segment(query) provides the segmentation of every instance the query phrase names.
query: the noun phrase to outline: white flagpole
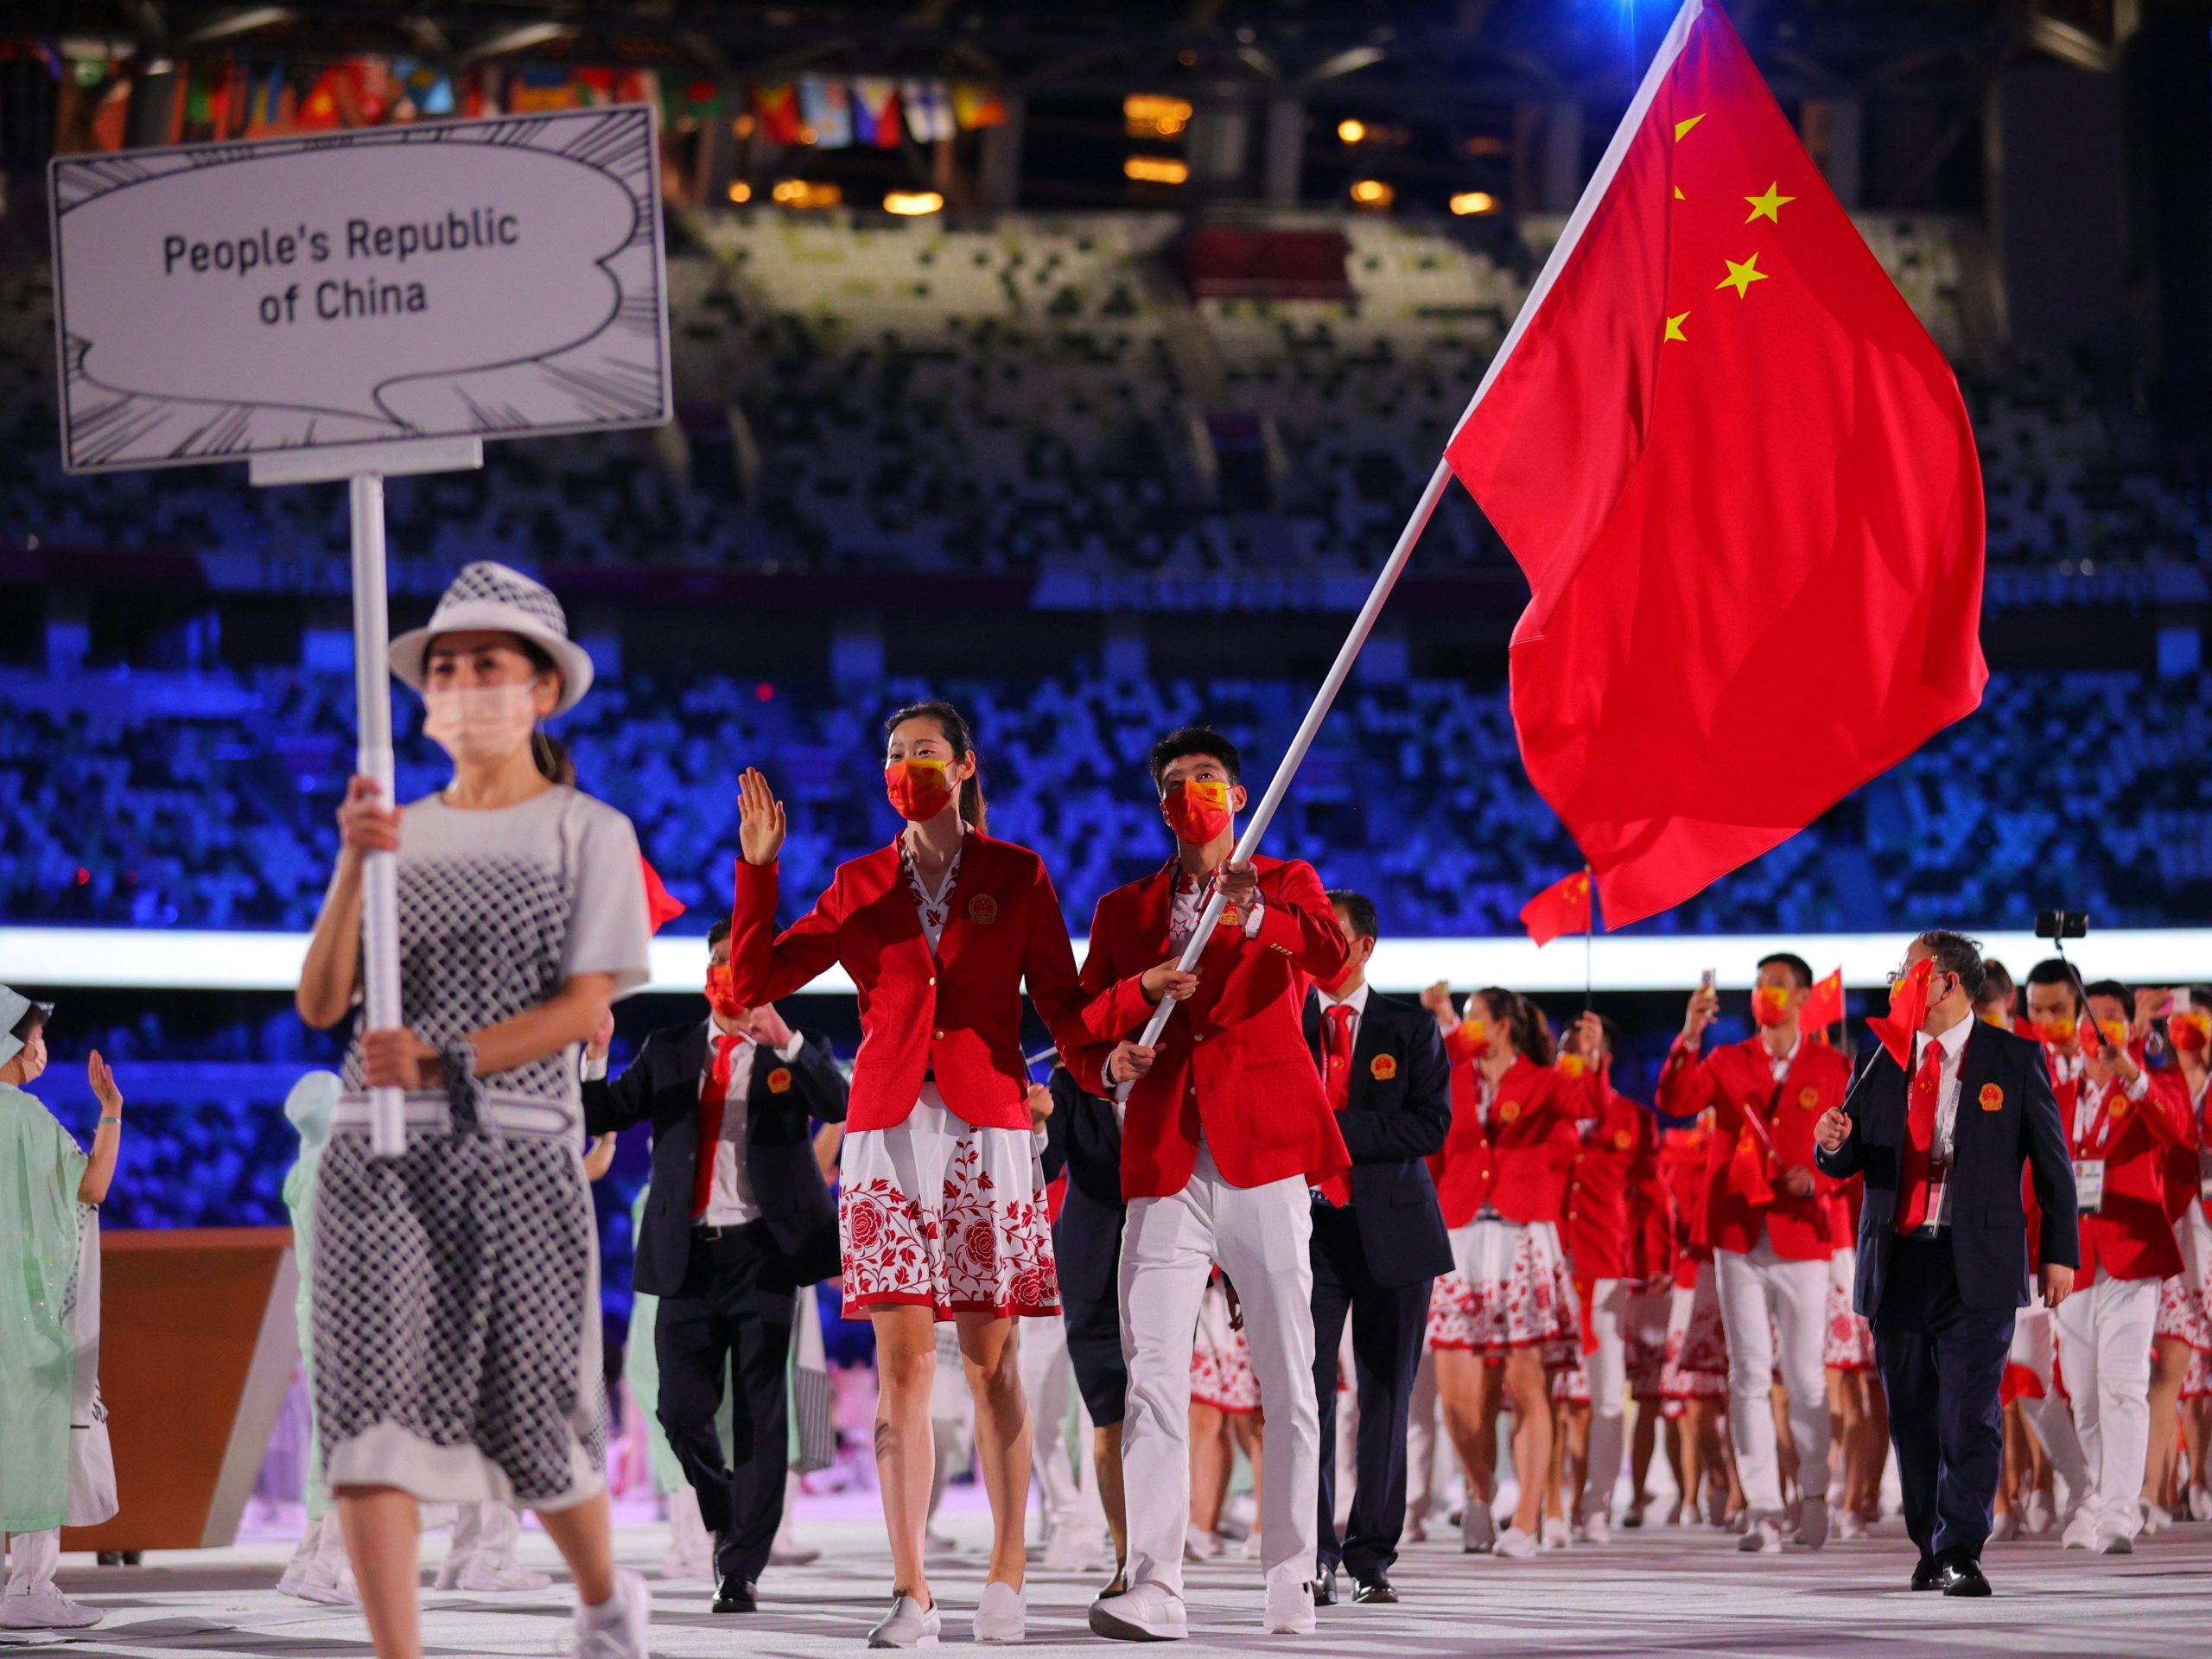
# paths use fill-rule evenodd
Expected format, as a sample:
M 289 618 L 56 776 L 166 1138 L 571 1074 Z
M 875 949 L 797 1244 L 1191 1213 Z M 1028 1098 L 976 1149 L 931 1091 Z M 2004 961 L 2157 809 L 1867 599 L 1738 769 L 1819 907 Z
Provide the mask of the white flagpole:
M 1231 861 L 1241 863 L 1250 861 L 1353 665 L 1412 550 L 1425 529 L 1452 476 L 1448 461 L 1440 457 L 1430 479 L 1268 788 L 1232 851 Z M 1211 894 L 1178 965 L 1185 971 L 1194 969 L 1225 906 L 1218 889 Z M 1153 1012 L 1139 1040 L 1147 1046 L 1155 1044 L 1175 1004 L 1164 998 Z M 1114 1099 L 1125 1102 L 1130 1084 L 1117 1084 Z
M 357 772 L 376 782 L 385 807 L 395 804 L 383 479 L 379 474 L 357 474 L 350 479 L 358 733 Z M 363 860 L 362 928 L 365 1030 L 392 1029 L 402 1023 L 397 918 L 396 853 L 372 851 Z M 387 1086 L 369 1090 L 372 1153 L 378 1158 L 398 1158 L 405 1149 L 404 1091 Z

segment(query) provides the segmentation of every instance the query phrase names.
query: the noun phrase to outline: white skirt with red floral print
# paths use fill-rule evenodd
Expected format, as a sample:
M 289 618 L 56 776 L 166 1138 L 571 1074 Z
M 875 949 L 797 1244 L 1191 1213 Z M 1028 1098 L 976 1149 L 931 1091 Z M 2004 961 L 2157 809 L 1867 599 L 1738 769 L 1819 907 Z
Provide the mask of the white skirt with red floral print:
M 1666 1356 L 1662 1372 L 1661 1395 L 1668 1402 L 1726 1398 L 1728 1360 L 1715 1271 L 1711 1262 L 1700 1263 L 1694 1287 L 1676 1283 L 1671 1294 Z
M 1548 1222 L 1522 1224 L 1487 1217 L 1451 1231 L 1457 1276 L 1464 1282 L 1469 1325 L 1466 1345 L 1491 1363 L 1501 1362 L 1512 1350 L 1540 1348 L 1548 1369 L 1572 1366 L 1579 1353 L 1580 1325 L 1577 1296 L 1556 1226 Z
M 1193 1344 L 1191 1389 L 1192 1400 L 1231 1414 L 1249 1414 L 1261 1410 L 1260 1390 L 1245 1332 L 1232 1326 L 1227 1295 L 1218 1277 L 1209 1283 L 1202 1298 Z
M 2212 1226 L 2207 1226 L 2200 1204 L 2192 1203 L 2174 1227 L 2183 1265 L 2183 1272 L 2162 1282 L 2153 1337 L 2179 1339 L 2201 1353 L 2212 1348 Z
M 1433 1279 L 1425 1340 L 1427 1350 L 1471 1351 L 1477 1345 L 1471 1306 L 1465 1281 L 1457 1272 L 1448 1270 Z
M 940 1321 L 961 1313 L 1056 1317 L 1059 1312 L 1057 1277 L 1042 1173 L 1031 1134 L 1016 1129 L 976 1127 L 950 1111 L 932 1083 L 905 1121 L 891 1128 L 850 1133 L 842 1147 L 840 1218 L 845 1317 L 858 1319 L 877 1306 L 915 1306 L 931 1308 Z
M 1854 1245 L 1838 1248 L 1830 1259 L 1823 1351 L 1823 1369 L 1848 1373 L 1871 1372 L 1876 1368 L 1871 1324 L 1853 1310 L 1853 1288 L 1857 1252 Z
M 1672 1291 L 1646 1291 L 1631 1294 L 1623 1326 L 1625 1365 L 1630 1397 L 1648 1403 L 1660 1398 L 1667 1347 L 1667 1332 Z

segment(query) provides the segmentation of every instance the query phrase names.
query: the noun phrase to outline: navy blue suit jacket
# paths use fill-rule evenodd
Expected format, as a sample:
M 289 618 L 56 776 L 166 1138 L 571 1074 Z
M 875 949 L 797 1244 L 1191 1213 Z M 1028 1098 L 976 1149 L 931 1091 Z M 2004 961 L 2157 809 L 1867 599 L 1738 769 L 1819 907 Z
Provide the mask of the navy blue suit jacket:
M 2039 1044 L 1974 1020 L 1961 1061 L 1960 1102 L 1955 1135 L 1949 1230 L 1961 1300 L 1967 1307 L 2016 1307 L 2027 1305 L 2030 1293 L 2022 1168 L 2031 1170 L 2041 1212 L 2040 1255 L 2043 1262 L 2078 1266 L 2076 1204 L 2070 1156 Z M 1835 1153 L 1817 1152 L 1819 1168 L 1837 1179 L 1863 1173 L 1866 1188 L 1859 1226 L 1854 1301 L 1858 1313 L 1872 1319 L 1881 1304 L 1896 1228 L 1900 1160 L 1906 1127 L 1907 1077 L 1885 1049 L 1878 1047 L 1861 1070 L 1849 1101 L 1850 1134 Z
M 635 1243 L 633 1284 L 637 1290 L 661 1297 L 680 1295 L 689 1262 L 699 1129 L 699 1100 L 708 1058 L 707 1020 L 653 1032 L 620 1076 L 582 1085 L 587 1131 L 594 1136 L 652 1121 L 652 1164 L 650 1192 Z M 802 1032 L 803 1046 L 787 1067 L 772 1050 L 756 1053 L 747 1096 L 745 1155 L 753 1196 L 772 1238 L 801 1285 L 834 1277 L 841 1268 L 836 1210 L 814 1153 L 811 1121 L 840 1122 L 846 1116 L 848 1088 L 824 1035 Z M 770 1084 L 776 1071 L 788 1069 L 791 1085 L 779 1093 Z
M 1349 1176 L 1354 1212 L 1370 1274 L 1385 1288 L 1408 1286 L 1448 1271 L 1453 1263 L 1451 1245 L 1426 1159 L 1442 1150 L 1451 1124 L 1449 1069 L 1437 1022 L 1427 1010 L 1370 989 L 1355 1030 L 1348 1102 L 1336 1120 L 1354 1164 Z M 1321 998 L 1310 995 L 1303 1014 L 1306 1042 L 1320 1068 Z M 1376 1076 L 1376 1060 L 1388 1055 L 1387 1076 Z

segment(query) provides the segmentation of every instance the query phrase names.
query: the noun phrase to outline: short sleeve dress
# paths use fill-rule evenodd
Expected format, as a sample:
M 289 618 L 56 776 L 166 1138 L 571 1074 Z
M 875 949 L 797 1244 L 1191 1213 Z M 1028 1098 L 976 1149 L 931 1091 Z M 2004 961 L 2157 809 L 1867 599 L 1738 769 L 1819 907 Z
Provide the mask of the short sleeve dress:
M 604 1416 L 594 1211 L 581 1165 L 582 1109 L 575 1048 L 503 1072 L 450 1077 L 446 1091 L 409 1094 L 405 1153 L 389 1161 L 371 1155 L 358 1016 L 314 1205 L 313 1396 L 328 1485 L 393 1485 L 429 1501 L 505 1501 L 553 1510 L 589 1499 L 603 1485 Z M 556 787 L 507 809 L 461 811 L 434 798 L 410 805 L 402 821 L 398 880 L 403 1023 L 437 1049 L 540 1005 L 576 976 L 609 974 L 620 996 L 649 976 L 649 923 L 635 830 L 620 811 L 569 788 Z

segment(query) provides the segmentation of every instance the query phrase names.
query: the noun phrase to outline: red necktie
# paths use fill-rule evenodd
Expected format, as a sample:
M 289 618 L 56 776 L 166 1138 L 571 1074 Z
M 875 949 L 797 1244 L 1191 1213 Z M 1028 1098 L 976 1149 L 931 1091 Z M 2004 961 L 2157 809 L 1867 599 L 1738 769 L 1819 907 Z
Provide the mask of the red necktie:
M 1355 1011 L 1347 1004 L 1339 1004 L 1325 1008 L 1323 1042 L 1325 1062 L 1325 1094 L 1332 1111 L 1340 1113 L 1348 1107 L 1352 1052 L 1352 1022 Z M 1340 1172 L 1325 1179 L 1320 1189 L 1326 1200 L 1340 1207 L 1351 1205 L 1351 1195 L 1347 1175 Z
M 704 1214 L 712 1195 L 715 1169 L 732 1072 L 731 1053 L 747 1039 L 742 1035 L 715 1035 L 715 1051 L 700 1096 L 699 1142 L 696 1160 L 691 1214 L 695 1222 Z
M 1942 1053 L 1941 1043 L 1930 1040 L 1912 1084 L 1901 1163 L 1897 1227 L 1901 1234 L 1917 1231 L 1927 1218 L 1929 1193 L 1929 1173 L 1940 1093 Z

